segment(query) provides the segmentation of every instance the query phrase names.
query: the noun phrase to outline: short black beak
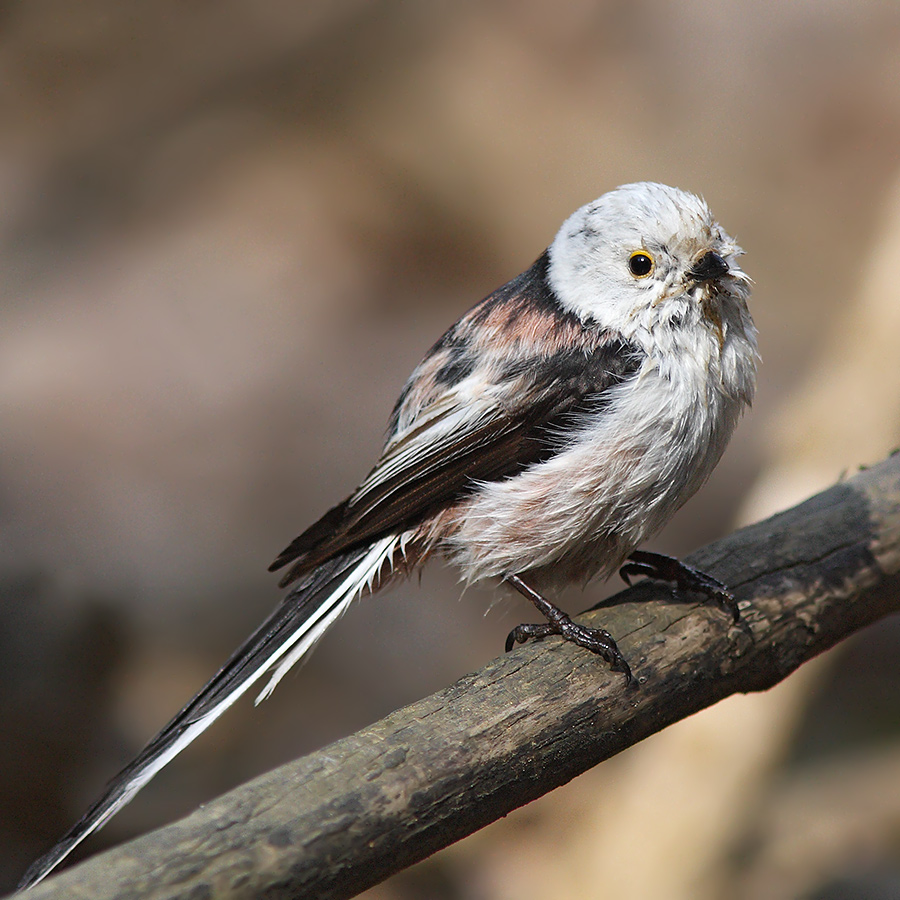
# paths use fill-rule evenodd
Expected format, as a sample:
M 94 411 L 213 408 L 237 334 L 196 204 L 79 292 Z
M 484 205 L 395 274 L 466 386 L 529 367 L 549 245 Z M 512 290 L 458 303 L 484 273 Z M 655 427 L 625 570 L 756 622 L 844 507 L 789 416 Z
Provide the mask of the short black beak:
M 729 267 L 727 262 L 718 254 L 712 251 L 709 251 L 696 261 L 694 265 L 687 273 L 690 278 L 697 281 L 709 281 L 721 277 L 729 272 Z

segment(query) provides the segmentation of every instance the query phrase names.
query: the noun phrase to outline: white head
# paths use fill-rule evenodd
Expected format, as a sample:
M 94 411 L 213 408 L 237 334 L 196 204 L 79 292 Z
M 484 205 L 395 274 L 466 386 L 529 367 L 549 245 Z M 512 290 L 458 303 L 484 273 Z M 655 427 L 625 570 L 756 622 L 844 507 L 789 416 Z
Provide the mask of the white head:
M 743 252 L 716 222 L 704 200 L 694 195 L 662 184 L 645 182 L 622 186 L 576 211 L 565 221 L 550 248 L 549 281 L 560 302 L 584 320 L 591 320 L 630 335 L 634 330 L 654 331 L 658 325 L 695 323 L 704 318 L 713 328 L 745 311 L 749 280 L 735 260 Z

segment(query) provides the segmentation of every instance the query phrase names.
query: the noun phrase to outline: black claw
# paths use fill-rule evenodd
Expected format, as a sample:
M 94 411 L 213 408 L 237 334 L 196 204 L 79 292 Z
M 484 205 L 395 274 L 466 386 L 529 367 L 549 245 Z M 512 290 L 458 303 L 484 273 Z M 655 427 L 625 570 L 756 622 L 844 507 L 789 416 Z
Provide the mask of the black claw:
M 509 652 L 516 643 L 523 643 L 530 639 L 538 639 L 555 634 L 559 635 L 564 639 L 600 656 L 606 660 L 612 670 L 622 672 L 625 676 L 627 684 L 632 684 L 633 678 L 629 665 L 619 650 L 613 637 L 603 629 L 584 626 L 573 622 L 569 616 L 541 595 L 534 591 L 517 576 L 507 576 L 506 580 L 532 602 L 548 619 L 548 623 L 538 624 L 520 624 L 510 632 L 506 641 L 506 651 Z
M 624 565 L 619 569 L 619 574 L 629 587 L 632 584 L 629 576 L 640 576 L 653 577 L 655 571 L 652 567 L 642 563 L 631 562 Z
M 677 589 L 681 591 L 690 591 L 702 594 L 707 600 L 713 602 L 724 611 L 730 613 L 735 623 L 740 622 L 740 613 L 736 600 L 724 584 L 703 572 L 672 557 L 647 551 L 634 551 L 629 557 L 630 561 L 620 568 L 620 574 L 630 586 L 629 576 L 641 574 L 651 578 L 675 583 Z
M 531 639 L 539 639 L 558 632 L 555 632 L 549 624 L 520 624 L 513 629 L 507 637 L 505 648 L 505 652 L 510 652 L 513 647 L 516 643 L 522 644 Z
M 603 629 L 582 626 L 570 621 L 561 627 L 561 634 L 565 639 L 598 655 L 605 659 L 612 669 L 623 673 L 628 683 L 633 680 L 630 668 L 611 635 Z
M 552 635 L 558 635 L 564 639 L 602 657 L 610 666 L 611 670 L 623 672 L 629 684 L 634 680 L 628 663 L 619 650 L 615 641 L 609 633 L 603 629 L 586 627 L 578 624 L 567 617 L 558 623 L 534 624 L 520 624 L 513 629 L 507 637 L 505 648 L 508 653 L 516 643 L 524 643 L 531 639 L 539 639 Z

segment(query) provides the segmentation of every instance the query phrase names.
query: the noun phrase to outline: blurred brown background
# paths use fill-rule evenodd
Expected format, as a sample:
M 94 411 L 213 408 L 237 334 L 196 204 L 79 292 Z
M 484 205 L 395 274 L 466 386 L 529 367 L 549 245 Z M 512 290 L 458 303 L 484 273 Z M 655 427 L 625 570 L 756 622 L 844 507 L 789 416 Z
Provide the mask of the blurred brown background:
M 604 0 L 425 2 L 340 0 L 179 2 L 21 0 L 0 6 L 0 721 L 0 889 L 10 890 L 26 865 L 80 814 L 105 781 L 179 708 L 278 599 L 265 565 L 297 532 L 352 488 L 374 459 L 395 394 L 428 345 L 466 308 L 532 262 L 574 208 L 624 181 L 659 180 L 701 193 L 746 250 L 764 359 L 758 401 L 710 483 L 654 545 L 681 554 L 747 520 L 788 505 L 900 444 L 900 302 L 894 285 L 900 253 L 900 7 L 889 1 L 764 4 Z M 545 799 L 369 892 L 371 900 L 550 898 L 900 897 L 900 626 L 887 622 L 761 697 L 736 698 L 637 747 Z M 91 851 L 164 823 L 254 774 L 334 739 L 453 680 L 499 652 L 508 629 L 531 614 L 522 604 L 481 589 L 461 595 L 452 573 L 433 565 L 422 580 L 357 606 L 263 707 L 242 702 L 86 846 Z M 596 601 L 601 586 L 567 600 L 573 611 Z

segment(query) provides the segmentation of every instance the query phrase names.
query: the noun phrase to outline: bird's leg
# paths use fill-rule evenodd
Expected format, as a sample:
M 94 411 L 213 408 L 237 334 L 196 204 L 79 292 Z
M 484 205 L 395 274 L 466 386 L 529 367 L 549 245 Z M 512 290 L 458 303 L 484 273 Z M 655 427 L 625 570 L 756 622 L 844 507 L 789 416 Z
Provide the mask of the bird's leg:
M 521 624 L 511 631 L 506 642 L 506 652 L 510 651 L 515 643 L 523 643 L 532 638 L 542 638 L 552 634 L 558 634 L 564 639 L 601 656 L 608 662 L 613 670 L 624 672 L 627 682 L 633 681 L 630 668 L 618 648 L 615 641 L 606 630 L 578 625 L 561 609 L 525 583 L 519 575 L 507 575 L 503 578 L 521 594 L 532 602 L 548 620 L 546 624 Z
M 636 550 L 629 555 L 630 562 L 622 566 L 619 571 L 624 581 L 630 585 L 630 576 L 641 575 L 654 579 L 673 582 L 678 590 L 696 592 L 705 596 L 708 601 L 713 601 L 722 609 L 731 614 L 736 624 L 740 619 L 739 610 L 735 599 L 725 585 L 701 571 L 688 565 L 673 557 L 649 551 Z

